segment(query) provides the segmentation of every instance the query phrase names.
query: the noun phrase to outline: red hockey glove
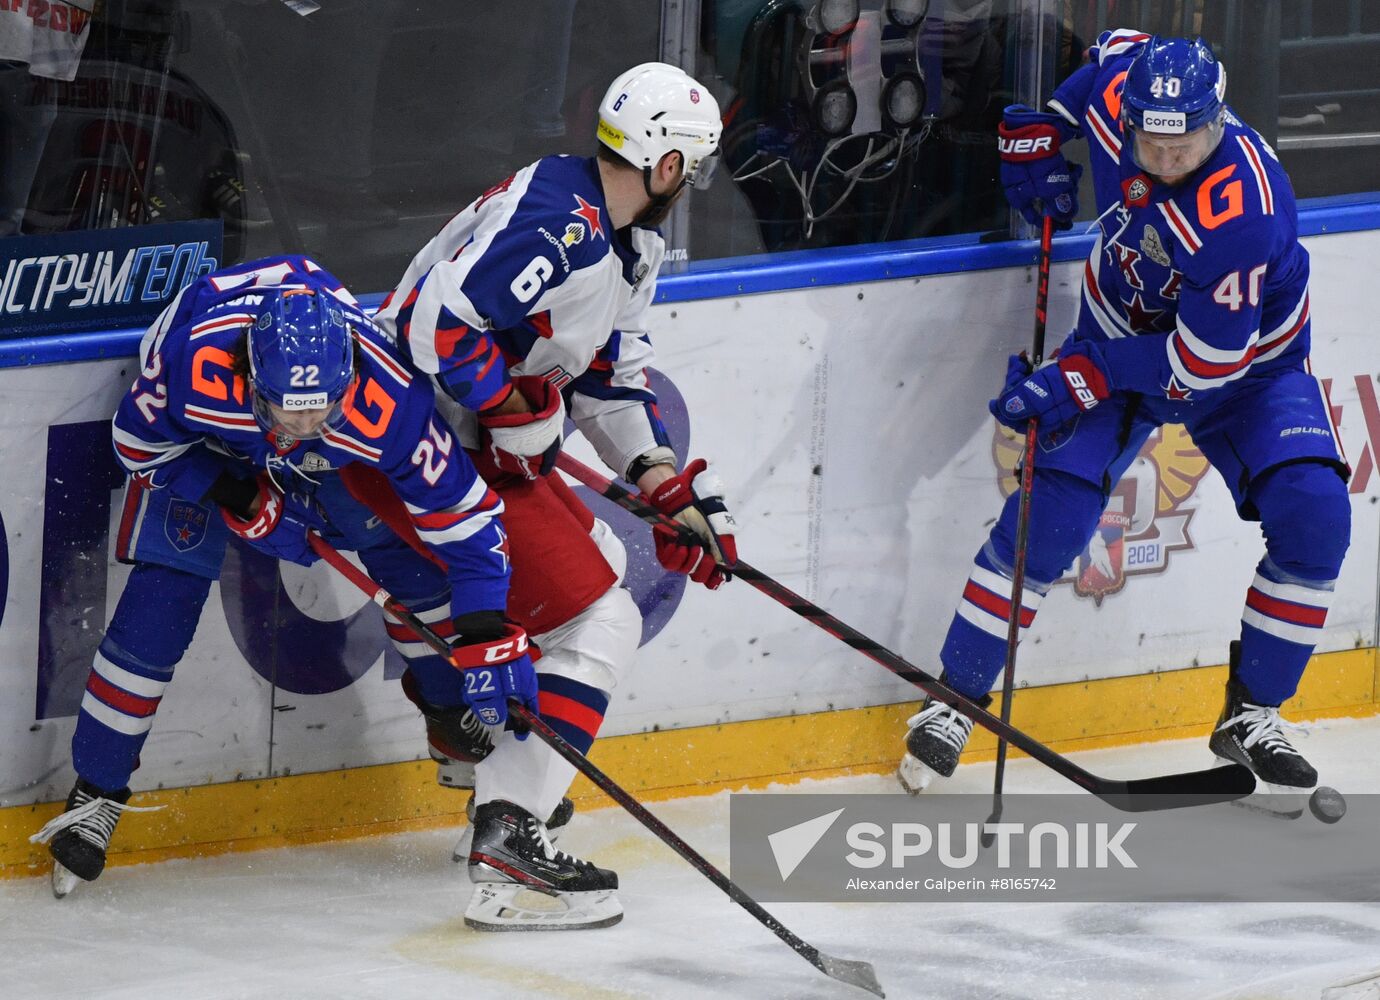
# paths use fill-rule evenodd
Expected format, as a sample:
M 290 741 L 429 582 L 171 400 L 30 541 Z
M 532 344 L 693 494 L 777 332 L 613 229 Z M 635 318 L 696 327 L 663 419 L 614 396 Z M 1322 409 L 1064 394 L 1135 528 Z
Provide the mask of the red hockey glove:
M 532 412 L 501 414 L 486 411 L 479 414 L 479 423 L 484 433 L 483 447 L 500 471 L 529 480 L 535 480 L 550 473 L 561 450 L 565 417 L 564 402 L 558 390 L 549 382 L 538 376 L 518 376 L 513 379 L 514 391 L 522 394 L 532 408 Z
M 729 578 L 733 564 L 737 561 L 735 536 L 736 524 L 724 501 L 722 480 L 702 458 L 689 463 L 682 472 L 658 485 L 646 499 L 659 510 L 690 528 L 701 540 L 703 544 L 687 544 L 676 531 L 660 526 L 653 528 L 658 560 L 668 570 L 685 574 L 713 591 Z

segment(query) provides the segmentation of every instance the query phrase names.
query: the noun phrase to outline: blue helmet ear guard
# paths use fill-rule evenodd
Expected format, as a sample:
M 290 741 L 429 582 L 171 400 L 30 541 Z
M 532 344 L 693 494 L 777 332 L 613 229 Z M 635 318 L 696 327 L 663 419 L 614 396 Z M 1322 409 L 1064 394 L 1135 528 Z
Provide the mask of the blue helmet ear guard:
M 1186 134 L 1219 122 L 1223 114 L 1226 79 L 1225 70 L 1204 39 L 1162 38 L 1155 36 L 1148 41 L 1128 69 L 1121 97 L 1122 116 L 1125 122 L 1138 131 L 1160 134 Z
M 346 418 L 348 397 L 356 379 L 353 326 L 364 322 L 354 309 L 325 291 L 304 286 L 289 286 L 263 291 L 263 309 L 248 333 L 248 356 L 255 417 L 265 430 L 272 431 L 278 425 L 267 404 L 288 412 L 325 409 L 330 411 L 323 426 L 335 428 Z

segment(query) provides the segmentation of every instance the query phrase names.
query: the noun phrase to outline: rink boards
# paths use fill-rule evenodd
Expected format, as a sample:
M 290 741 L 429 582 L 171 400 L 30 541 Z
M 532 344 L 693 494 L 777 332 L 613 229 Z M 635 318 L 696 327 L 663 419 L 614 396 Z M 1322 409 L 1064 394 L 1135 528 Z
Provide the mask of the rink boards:
M 710 457 L 728 482 L 744 558 L 921 667 L 937 673 L 936 654 L 973 556 L 1012 481 L 1017 442 L 997 432 L 985 408 L 1010 352 L 1028 346 L 1032 321 L 1032 268 L 1005 268 L 659 304 L 653 322 L 663 414 L 681 455 Z M 195 641 L 162 703 L 133 787 L 174 808 L 129 821 L 128 847 L 158 850 L 322 838 L 331 832 L 420 822 L 461 809 L 464 797 L 431 786 L 418 717 L 396 685 L 401 663 L 388 649 L 379 617 L 325 567 L 274 569 L 234 553 L 209 602 Z M 1016 723 L 1062 746 L 1123 742 L 1201 731 L 1217 710 L 1226 655 L 1261 548 L 1258 528 L 1238 522 L 1225 488 L 1182 433 L 1172 427 L 1150 442 L 1114 496 L 1098 544 L 1051 593 L 1021 654 Z M 589 495 L 588 503 L 628 538 L 630 585 L 648 620 L 637 665 L 612 707 L 596 759 L 630 787 L 652 796 L 850 769 L 878 769 L 893 763 L 915 690 L 740 582 L 712 594 L 661 574 L 642 526 Z M 0 370 L 3 550 L 0 558 L 0 808 L 0 872 L 39 858 L 22 839 L 52 813 L 72 781 L 68 746 L 90 659 L 128 570 L 111 559 L 122 485 L 109 454 L 108 420 L 135 372 L 132 358 Z M 1353 475 L 1353 541 L 1322 642 L 1294 714 L 1367 714 L 1376 710 L 1377 550 L 1380 545 L 1380 433 L 1374 315 L 1363 292 L 1374 283 L 1380 231 L 1311 237 L 1314 371 L 1326 384 Z M 1072 323 L 1081 261 L 1055 265 L 1049 326 L 1054 344 Z M 577 439 L 570 450 L 592 463 L 590 450 Z

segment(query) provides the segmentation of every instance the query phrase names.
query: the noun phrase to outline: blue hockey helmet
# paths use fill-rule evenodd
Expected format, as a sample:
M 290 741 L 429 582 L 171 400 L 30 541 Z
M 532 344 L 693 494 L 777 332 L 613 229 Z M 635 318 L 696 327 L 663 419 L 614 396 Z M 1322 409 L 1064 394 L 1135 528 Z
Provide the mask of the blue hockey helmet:
M 1185 175 L 1198 167 L 1215 151 L 1223 133 L 1226 71 L 1203 39 L 1154 37 L 1146 43 L 1127 71 L 1121 97 L 1121 117 L 1133 141 L 1133 157 L 1140 168 L 1157 175 Z
M 344 421 L 356 379 L 352 322 L 361 322 L 355 310 L 327 292 L 304 286 L 289 286 L 262 291 L 265 306 L 247 335 L 253 410 L 262 428 L 301 439 L 319 437 L 326 427 L 336 428 Z

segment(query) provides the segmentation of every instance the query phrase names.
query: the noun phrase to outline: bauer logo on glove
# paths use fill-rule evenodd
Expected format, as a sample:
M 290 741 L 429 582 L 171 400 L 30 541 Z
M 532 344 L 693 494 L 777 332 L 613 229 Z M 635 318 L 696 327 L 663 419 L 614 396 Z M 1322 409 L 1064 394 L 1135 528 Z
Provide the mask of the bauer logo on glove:
M 1061 151 L 1062 143 L 1076 135 L 1076 128 L 1056 114 L 1044 113 L 1021 105 L 1011 105 L 1005 109 L 1003 121 L 999 126 L 998 148 L 1000 159 L 1000 177 L 1009 203 L 1032 225 L 1038 225 L 1042 216 L 1049 215 L 1057 229 L 1068 229 L 1078 212 L 1077 193 L 1083 166 L 1068 163 Z
M 1024 431 L 1028 419 L 1038 420 L 1042 433 L 1052 432 L 1064 426 L 1108 397 L 1114 388 L 1106 369 L 1106 363 L 1098 346 L 1086 341 L 1070 341 L 1065 344 L 1056 357 L 1032 372 L 1023 355 L 1014 355 L 1008 360 L 1007 383 L 998 396 L 989 403 L 989 410 L 1002 424 L 1018 431 Z

